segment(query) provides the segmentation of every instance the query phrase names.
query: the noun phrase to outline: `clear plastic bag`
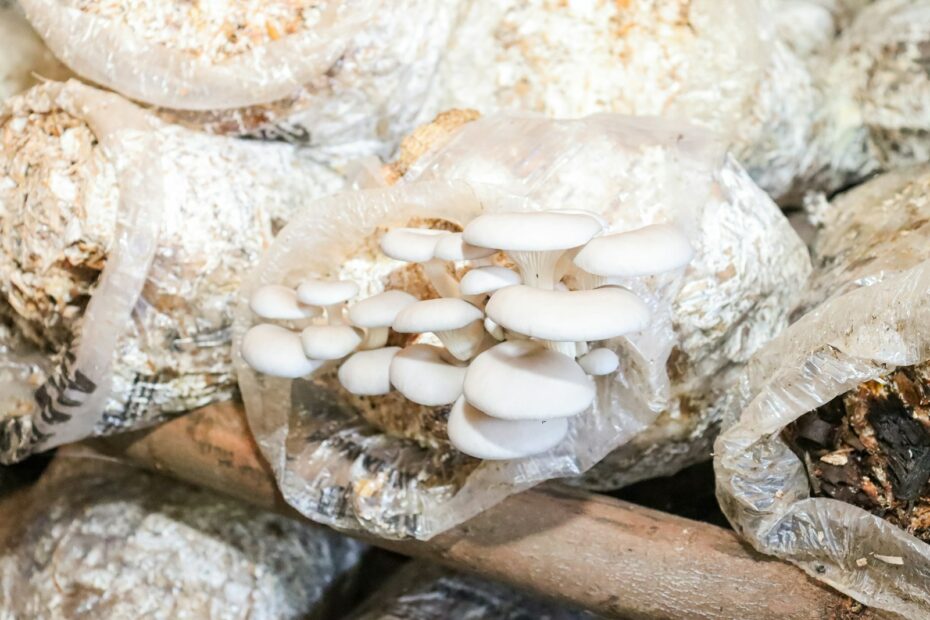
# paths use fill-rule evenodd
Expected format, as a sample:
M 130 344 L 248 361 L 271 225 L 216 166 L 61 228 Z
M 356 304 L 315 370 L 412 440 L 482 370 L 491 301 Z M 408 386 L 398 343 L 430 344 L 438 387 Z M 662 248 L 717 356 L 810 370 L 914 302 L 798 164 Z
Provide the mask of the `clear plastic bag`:
M 7 512 L 0 517 L 9 531 L 0 560 L 0 618 L 7 620 L 29 617 L 52 619 L 83 617 L 118 619 L 130 617 L 223 619 L 232 618 L 327 618 L 323 612 L 335 586 L 349 577 L 360 562 L 366 546 L 321 528 L 316 528 L 127 466 L 92 456 L 76 456 L 73 451 L 66 457 L 59 456 L 28 493 L 27 503 L 4 506 Z
M 268 15 L 255 13 L 255 7 L 220 5 L 218 14 L 208 5 L 200 7 L 169 1 L 154 5 L 73 0 L 19 0 L 29 20 L 52 51 L 80 76 L 108 87 L 132 99 L 178 109 L 216 109 L 265 103 L 285 97 L 326 71 L 344 51 L 348 40 L 378 7 L 378 3 L 365 1 L 312 3 L 287 9 L 267 2 Z
M 258 374 L 236 352 L 235 361 L 251 428 L 287 500 L 309 518 L 342 528 L 365 529 L 383 536 L 428 538 L 465 520 L 507 496 L 547 479 L 576 475 L 653 425 L 660 413 L 667 418 L 657 442 L 691 433 L 712 435 L 715 421 L 686 406 L 717 388 L 730 370 L 781 329 L 810 268 L 806 250 L 776 207 L 722 151 L 718 143 L 703 132 L 657 119 L 601 115 L 570 122 L 500 115 L 468 123 L 440 147 L 417 160 L 395 187 L 340 194 L 320 201 L 289 222 L 240 293 L 235 330 L 236 345 L 258 320 L 247 303 L 253 291 L 266 283 L 293 286 L 312 273 L 357 281 L 364 296 L 399 287 L 391 275 L 398 265 L 377 257 L 377 243 L 383 227 L 436 219 L 462 225 L 484 210 L 587 209 L 603 216 L 613 231 L 671 220 L 686 230 L 698 252 L 686 274 L 629 281 L 627 285 L 650 304 L 655 319 L 643 333 L 608 341 L 624 361 L 617 375 L 600 378 L 594 407 L 572 420 L 567 439 L 545 454 L 512 461 L 478 461 L 453 450 L 445 438 L 446 408 L 421 408 L 389 396 L 348 400 L 329 368 L 307 379 L 293 380 Z M 657 460 L 667 467 L 683 466 L 679 449 L 670 454 L 659 448 Z M 651 463 L 630 467 L 641 477 L 652 474 Z
M 600 112 L 661 116 L 686 120 L 717 132 L 730 143 L 734 154 L 761 187 L 777 198 L 790 191 L 804 161 L 819 100 L 808 68 L 776 35 L 773 16 L 757 0 L 695 0 L 688 2 L 626 2 L 562 3 L 545 0 L 508 0 L 466 3 L 463 7 L 421 119 L 431 118 L 439 109 L 471 107 L 484 113 L 517 109 L 559 117 L 577 117 Z
M 70 73 L 45 46 L 26 20 L 15 1 L 1 0 L 0 5 L 0 38 L 3 42 L 3 53 L 0 57 L 0 102 L 12 95 L 22 91 L 35 84 L 39 76 L 49 79 L 63 80 L 69 77 Z
M 458 0 L 361 0 L 225 2 L 217 3 L 164 0 L 158 2 L 83 0 L 24 0 L 27 15 L 53 51 L 79 75 L 136 100 L 159 106 L 166 120 L 217 133 L 280 139 L 326 150 L 326 157 L 387 156 L 400 137 L 412 128 L 449 35 Z
M 714 446 L 718 499 L 735 528 L 758 550 L 795 563 L 812 575 L 871 607 L 892 611 L 908 618 L 930 618 L 930 598 L 926 585 L 930 576 L 930 546 L 891 523 L 851 503 L 813 495 L 804 462 L 788 446 L 781 432 L 797 419 L 866 382 L 879 379 L 895 369 L 930 360 L 930 230 L 926 197 L 930 181 L 930 168 L 923 167 L 886 174 L 838 198 L 824 215 L 824 227 L 815 247 L 815 272 L 805 303 L 806 313 L 752 359 L 735 390 L 725 429 Z
M 293 146 L 214 137 L 170 126 L 119 97 L 73 82 L 44 84 L 8 100 L 0 112 L 2 139 L 0 182 L 4 212 L 0 220 L 0 315 L 32 349 L 9 348 L 3 352 L 4 366 L 20 368 L 22 380 L 4 381 L 4 410 L 0 422 L 0 461 L 17 460 L 32 450 L 48 448 L 91 435 L 137 428 L 208 403 L 231 398 L 235 390 L 230 357 L 231 303 L 243 271 L 254 264 L 272 237 L 272 221 L 286 217 L 310 199 L 340 186 L 343 178 L 302 157 Z M 39 382 L 32 361 L 39 356 L 44 376 Z
M 424 562 L 411 562 L 402 568 L 381 588 L 362 604 L 361 608 L 350 616 L 349 620 L 436 620 L 493 618 L 497 620 L 572 620 L 595 619 L 593 614 L 533 598 L 506 586 L 446 569 Z

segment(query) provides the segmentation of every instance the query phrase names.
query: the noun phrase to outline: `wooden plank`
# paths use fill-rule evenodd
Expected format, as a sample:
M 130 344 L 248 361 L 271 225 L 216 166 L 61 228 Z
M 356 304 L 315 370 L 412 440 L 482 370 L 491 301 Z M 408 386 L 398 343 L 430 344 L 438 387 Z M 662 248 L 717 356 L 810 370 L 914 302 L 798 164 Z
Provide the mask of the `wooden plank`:
M 550 485 L 514 496 L 468 522 L 427 542 L 366 539 L 381 547 L 479 573 L 543 595 L 573 603 L 611 617 L 634 619 L 751 619 L 756 620 L 870 618 L 879 617 L 869 610 L 860 611 L 845 597 L 812 580 L 795 567 L 759 555 L 740 542 L 732 532 L 602 496 Z M 172 476 L 234 496 L 248 502 L 297 516 L 279 495 L 270 472 L 249 433 L 240 404 L 226 403 L 205 408 L 151 430 L 93 442 L 95 447 Z

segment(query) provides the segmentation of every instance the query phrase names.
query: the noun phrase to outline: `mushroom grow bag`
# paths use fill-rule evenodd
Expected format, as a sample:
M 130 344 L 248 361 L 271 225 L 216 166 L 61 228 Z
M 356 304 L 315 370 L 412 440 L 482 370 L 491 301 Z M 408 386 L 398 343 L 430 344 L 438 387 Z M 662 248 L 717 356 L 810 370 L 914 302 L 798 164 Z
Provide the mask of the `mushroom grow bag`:
M 833 194 L 877 172 L 928 160 L 928 84 L 926 52 L 930 35 L 930 6 L 910 0 L 846 1 L 822 0 L 678 0 L 671 2 L 560 3 L 547 0 L 510 0 L 464 4 L 421 118 L 430 118 L 440 109 L 465 106 L 485 113 L 517 108 L 564 118 L 600 112 L 659 115 L 685 120 L 720 133 L 755 181 L 780 203 L 797 205 L 810 190 Z
M 463 4 L 452 38 L 444 54 L 422 118 L 430 118 L 440 109 L 468 107 L 487 113 L 497 110 L 521 109 L 557 117 L 575 117 L 602 112 L 681 118 L 719 133 L 732 145 L 734 155 L 761 187 L 777 198 L 788 193 L 802 169 L 819 98 L 808 66 L 777 35 L 774 16 L 758 0 L 694 0 L 575 3 L 546 0 L 503 0 Z
M 209 136 L 169 126 L 119 97 L 72 82 L 43 84 L 8 100 L 0 110 L 0 322 L 16 337 L 2 351 L 2 413 L 0 417 L 0 460 L 6 461 L 87 436 L 136 428 L 210 402 L 231 398 L 235 388 L 230 356 L 232 302 L 243 272 L 254 264 L 271 239 L 273 219 L 297 210 L 312 197 L 339 186 L 342 178 L 299 156 L 294 147 Z
M 54 53 L 79 75 L 136 100 L 161 107 L 166 119 L 217 133 L 258 135 L 348 151 L 354 156 L 376 153 L 387 156 L 395 141 L 412 126 L 445 45 L 457 0 L 262 0 L 226 2 L 112 0 L 26 0 L 22 3 L 32 23 Z
M 183 618 L 324 619 L 334 617 L 327 610 L 335 591 L 347 585 L 361 561 L 365 546 L 350 539 L 198 489 L 93 455 L 82 457 L 73 452 L 56 458 L 36 484 L 2 506 L 4 527 L 8 534 L 0 558 L 0 616 L 7 618 L 41 618 L 52 620 L 85 617 L 114 620 L 128 617 Z
M 285 226 L 240 292 L 235 329 L 237 371 L 250 425 L 286 499 L 308 518 L 338 527 L 367 530 L 383 536 L 429 538 L 521 490 L 547 479 L 579 475 L 619 446 L 644 438 L 596 479 L 599 484 L 621 483 L 667 472 L 707 457 L 719 410 L 703 405 L 716 401 L 736 366 L 781 329 L 810 268 L 806 250 L 777 208 L 707 133 L 657 119 L 602 115 L 571 121 L 500 115 L 467 123 L 441 145 L 417 159 L 394 187 L 346 193 L 320 200 Z M 601 215 L 612 232 L 671 221 L 686 232 L 697 252 L 686 272 L 633 280 L 625 284 L 648 303 L 654 318 L 645 331 L 606 343 L 623 360 L 617 373 L 598 378 L 595 405 L 571 421 L 567 438 L 545 454 L 509 461 L 480 461 L 453 450 L 444 432 L 449 407 L 420 407 L 391 394 L 375 397 L 354 397 L 341 388 L 331 365 L 296 380 L 256 373 L 241 357 L 242 338 L 260 320 L 248 306 L 253 292 L 267 285 L 295 286 L 309 276 L 355 280 L 363 297 L 393 288 L 420 294 L 423 274 L 417 269 L 379 255 L 378 240 L 390 227 L 415 225 L 455 230 L 483 212 L 582 209 Z
M 847 188 L 877 172 L 925 162 L 930 158 L 930 111 L 930 78 L 926 70 L 930 45 L 930 4 L 908 0 L 879 0 L 860 9 L 818 64 L 814 75 L 823 100 L 815 120 L 803 174 L 797 190 L 816 189 L 829 192 Z
M 717 492 L 722 508 L 737 530 L 758 550 L 795 563 L 812 575 L 871 607 L 893 611 L 907 618 L 930 618 L 930 549 L 926 517 L 930 508 L 930 433 L 926 417 L 928 401 L 927 363 L 930 357 L 930 212 L 926 198 L 930 186 L 930 167 L 891 172 L 838 197 L 830 206 L 815 248 L 815 270 L 800 318 L 754 357 L 741 377 L 724 430 L 715 444 Z
M 591 613 L 531 597 L 512 588 L 474 576 L 460 573 L 421 561 L 413 561 L 404 566 L 381 588 L 365 601 L 347 620 L 432 620 L 493 618 L 499 620 L 592 620 L 596 617 Z

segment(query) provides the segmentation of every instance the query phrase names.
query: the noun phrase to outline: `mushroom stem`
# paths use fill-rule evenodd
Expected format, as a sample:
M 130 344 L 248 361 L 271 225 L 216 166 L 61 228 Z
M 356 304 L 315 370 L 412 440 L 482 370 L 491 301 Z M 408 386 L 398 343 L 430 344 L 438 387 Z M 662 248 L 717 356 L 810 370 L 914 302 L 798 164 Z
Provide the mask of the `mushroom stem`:
M 553 290 L 559 279 L 557 272 L 557 268 L 564 250 L 552 250 L 550 251 L 508 251 L 507 255 L 516 265 L 520 273 L 522 280 L 525 285 L 548 290 Z
M 440 296 L 450 298 L 459 297 L 459 288 L 458 283 L 448 272 L 446 262 L 440 259 L 433 258 L 421 264 L 424 272 L 430 283 Z
M 389 334 L 389 327 L 373 327 L 366 329 L 365 335 L 359 347 L 359 350 L 367 350 L 376 349 L 385 346 L 388 340 Z
M 540 344 L 546 348 L 546 349 L 561 353 L 573 359 L 576 357 L 578 349 L 578 343 L 571 341 L 566 342 L 546 340 L 540 340 Z
M 326 307 L 327 323 L 332 326 L 336 326 L 345 324 L 343 312 L 345 305 L 344 303 L 339 303 L 327 306 Z

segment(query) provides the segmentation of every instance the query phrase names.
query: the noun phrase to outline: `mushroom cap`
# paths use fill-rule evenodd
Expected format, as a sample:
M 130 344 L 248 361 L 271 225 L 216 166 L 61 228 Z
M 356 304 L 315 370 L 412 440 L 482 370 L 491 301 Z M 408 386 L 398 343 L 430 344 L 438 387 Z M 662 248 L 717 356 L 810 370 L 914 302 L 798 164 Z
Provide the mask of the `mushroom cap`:
M 404 308 L 418 301 L 416 297 L 404 291 L 396 290 L 389 290 L 364 299 L 355 304 L 348 309 L 348 319 L 355 326 L 366 328 L 391 327 L 398 313 Z
M 466 368 L 462 366 L 455 366 L 443 360 L 441 348 L 425 344 L 416 344 L 405 348 L 394 357 L 390 369 L 390 379 L 393 386 L 410 401 L 427 406 L 439 406 L 453 403 L 462 393 Z
M 391 391 L 390 372 L 390 366 L 395 355 L 400 351 L 400 347 L 385 347 L 377 349 L 357 352 L 351 356 L 340 366 L 337 374 L 340 384 L 348 391 L 353 394 L 365 396 L 385 395 Z
M 416 228 L 394 228 L 385 233 L 380 240 L 380 248 L 388 257 L 408 262 L 421 263 L 433 259 L 436 245 L 440 238 L 451 233 L 443 230 Z
M 592 350 L 578 359 L 578 363 L 587 374 L 597 376 L 613 373 L 619 366 L 619 358 L 615 352 L 609 349 L 601 347 Z
M 595 238 L 579 251 L 574 260 L 575 265 L 591 274 L 610 277 L 636 277 L 661 273 L 684 267 L 691 261 L 694 255 L 694 250 L 688 239 L 678 226 L 670 224 L 657 224 L 630 231 L 607 235 Z
M 301 332 L 300 337 L 304 352 L 309 358 L 320 360 L 330 360 L 341 359 L 356 349 L 363 339 L 356 329 L 346 325 L 310 325 Z
M 241 355 L 248 365 L 258 372 L 277 377 L 296 378 L 308 375 L 321 366 L 324 362 L 309 359 L 304 353 L 300 337 L 297 333 L 274 324 L 258 324 L 249 329 L 242 340 Z
M 602 225 L 595 216 L 579 212 L 539 211 L 483 214 L 472 220 L 463 231 L 463 239 L 468 243 L 476 246 L 511 251 L 540 251 L 563 250 L 583 245 L 602 230 Z
M 458 298 L 438 298 L 422 301 L 418 301 L 405 307 L 397 315 L 392 326 L 397 333 L 412 333 L 449 331 L 459 329 L 484 318 L 482 311 L 468 302 Z
M 543 348 L 539 343 L 526 340 L 502 342 L 478 355 L 469 366 L 465 378 L 464 393 L 467 400 L 488 415 L 507 420 L 540 420 L 572 416 L 582 412 L 590 406 L 595 396 L 594 382 L 573 359 L 560 353 Z
M 460 397 L 453 406 L 450 412 L 447 429 L 450 441 L 458 450 L 476 458 L 488 460 L 498 460 L 522 458 L 547 451 L 562 441 L 568 430 L 568 421 L 564 418 L 548 420 L 504 420 L 487 415 L 468 403 L 464 397 Z
M 265 319 L 282 320 L 295 320 L 317 316 L 322 312 L 319 308 L 304 306 L 299 301 L 296 291 L 289 287 L 277 284 L 270 284 L 259 287 L 252 293 L 249 303 L 250 307 L 255 314 Z
M 506 329 L 534 338 L 563 342 L 574 342 L 603 340 L 642 330 L 648 323 L 650 314 L 647 307 L 636 295 L 620 287 L 609 286 L 591 290 L 569 291 L 556 291 L 518 285 L 501 289 L 492 295 L 486 307 L 486 313 L 492 320 Z
M 488 257 L 497 252 L 492 248 L 474 246 L 465 242 L 461 233 L 449 233 L 438 240 L 435 246 L 434 253 L 435 257 L 443 260 L 452 261 L 474 260 Z
M 460 283 L 460 290 L 462 295 L 480 295 L 492 292 L 504 287 L 519 284 L 523 281 L 518 273 L 508 268 L 496 266 L 487 266 L 469 270 L 463 277 Z
M 358 294 L 359 288 L 355 282 L 344 280 L 324 280 L 311 278 L 303 281 L 297 288 L 297 298 L 301 303 L 318 306 L 329 306 L 345 302 Z

